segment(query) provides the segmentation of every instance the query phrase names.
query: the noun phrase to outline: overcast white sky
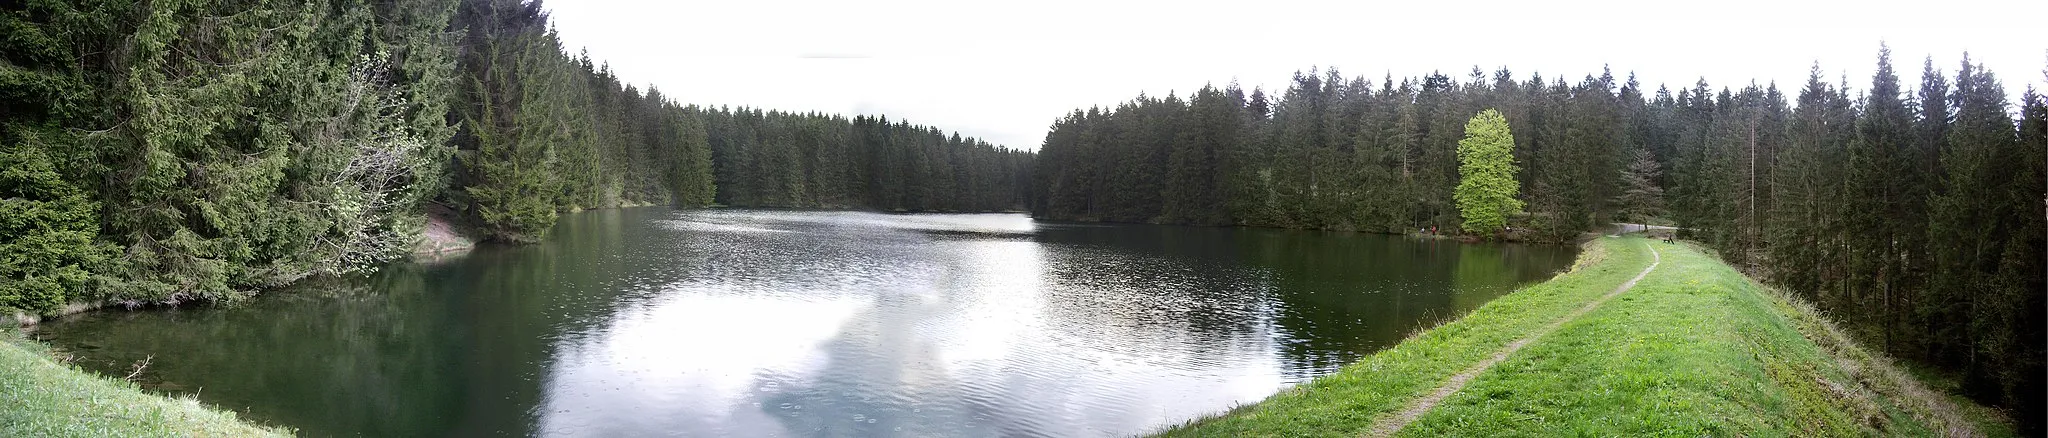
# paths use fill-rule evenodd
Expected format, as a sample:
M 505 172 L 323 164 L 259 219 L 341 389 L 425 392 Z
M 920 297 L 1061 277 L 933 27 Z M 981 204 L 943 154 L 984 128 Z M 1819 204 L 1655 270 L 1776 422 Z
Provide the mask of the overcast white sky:
M 2043 69 L 2048 66 L 2048 0 L 1811 3 L 1785 0 L 1677 1 L 1673 2 L 1411 1 L 1397 3 L 1284 1 L 1241 2 L 1185 1 L 1029 0 L 1001 2 L 871 0 L 859 1 L 743 0 L 715 1 L 615 0 L 553 0 L 546 3 L 569 51 L 585 48 L 630 83 L 654 86 L 683 103 L 743 105 L 793 111 L 888 115 L 1017 148 L 1036 149 L 1052 121 L 1074 108 L 1118 103 L 1142 93 L 1188 92 L 1210 82 L 1283 90 L 1292 71 L 1336 65 L 1345 76 L 1416 76 L 1437 70 L 1462 78 L 1475 64 L 1489 71 L 1505 64 L 1523 81 L 1531 72 L 1580 78 L 1610 63 L 1619 77 L 1633 71 L 1650 91 L 1662 83 L 1677 89 L 1703 77 L 1715 88 L 1773 81 L 1794 94 L 1816 60 L 1831 79 L 1847 73 L 1852 91 L 1867 88 L 1880 40 L 1891 44 L 1897 67 L 1909 88 L 1917 84 L 1923 58 L 1930 54 L 1951 79 L 1964 51 L 1996 73 L 2015 97 L 2029 85 L 2044 88 Z

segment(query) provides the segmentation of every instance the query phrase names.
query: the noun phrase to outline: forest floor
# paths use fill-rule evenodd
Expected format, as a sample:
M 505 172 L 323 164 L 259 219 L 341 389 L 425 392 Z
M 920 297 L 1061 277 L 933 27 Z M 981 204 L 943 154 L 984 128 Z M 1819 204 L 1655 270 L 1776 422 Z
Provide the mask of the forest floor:
M 209 408 L 191 397 L 174 398 L 148 393 L 126 380 L 101 376 L 58 362 L 42 346 L 13 333 L 0 333 L 0 436 L 19 437 L 234 437 L 289 436 L 290 432 L 251 424 L 237 419 L 236 413 Z
M 413 250 L 415 256 L 432 256 L 447 253 L 465 251 L 474 248 L 478 240 L 462 228 L 460 214 L 445 206 L 430 203 L 427 208 L 427 213 L 420 239 Z
M 1931 389 L 1884 358 L 1858 347 L 1809 305 L 1754 282 L 1699 248 L 1634 237 L 1591 240 L 1571 270 L 1551 280 L 1496 299 L 1463 318 L 1423 332 L 1334 373 L 1285 390 L 1261 402 L 1161 431 L 1166 436 L 2005 436 L 2013 432 L 1996 412 Z

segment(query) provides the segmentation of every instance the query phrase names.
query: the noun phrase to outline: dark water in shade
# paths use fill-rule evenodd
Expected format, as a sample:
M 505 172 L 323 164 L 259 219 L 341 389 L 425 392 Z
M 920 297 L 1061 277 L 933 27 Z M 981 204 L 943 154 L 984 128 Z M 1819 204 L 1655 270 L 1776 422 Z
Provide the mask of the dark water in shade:
M 1099 436 L 1136 434 L 1254 401 L 1394 343 L 1417 326 L 1458 314 L 1566 267 L 1574 255 L 1568 247 L 1422 242 L 1396 236 L 1255 229 L 1037 223 L 1022 215 L 933 215 L 643 208 L 566 215 L 542 246 L 490 247 L 437 262 L 395 265 L 366 278 L 319 281 L 268 294 L 239 307 L 88 313 L 47 324 L 36 335 L 77 356 L 80 366 L 124 376 L 134 362 L 154 356 L 141 379 L 151 388 L 183 394 L 312 436 Z

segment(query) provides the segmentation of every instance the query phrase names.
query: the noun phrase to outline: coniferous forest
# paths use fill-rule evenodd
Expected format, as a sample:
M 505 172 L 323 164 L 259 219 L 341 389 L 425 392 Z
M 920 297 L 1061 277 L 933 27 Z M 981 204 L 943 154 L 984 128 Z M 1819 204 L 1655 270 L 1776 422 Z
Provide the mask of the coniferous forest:
M 1035 154 L 997 146 L 972 138 L 881 117 L 857 116 L 852 118 L 814 113 L 797 114 L 744 108 L 732 109 L 700 109 L 709 130 L 710 147 L 715 167 L 716 202 L 728 206 L 852 209 L 895 211 L 1022 211 Z
M 0 235 L 0 307 L 47 313 L 74 302 L 170 303 L 232 300 L 309 276 L 357 272 L 408 254 L 431 210 L 451 211 L 488 239 L 512 242 L 537 242 L 564 211 L 637 205 L 819 207 L 914 211 L 1020 211 L 1033 155 L 899 120 L 680 105 L 674 97 L 621 82 L 602 62 L 564 50 L 538 0 L 396 0 L 161 2 L 30 0 L 0 4 L 0 190 Z
M 1457 146 L 1467 121 L 1484 109 L 1498 109 L 1510 124 L 1525 209 L 1507 224 L 1528 239 L 1563 241 L 1611 222 L 1673 224 L 1683 236 L 1713 246 L 1730 262 L 1812 301 L 1864 341 L 1890 354 L 1962 371 L 1965 392 L 2022 413 L 2039 413 L 2043 405 L 2045 232 L 2048 218 L 2048 99 L 2030 88 L 2015 103 L 1993 73 L 1967 60 L 1951 69 L 1924 62 L 1919 83 L 1905 83 L 1885 48 L 1868 83 L 1827 78 L 1819 66 L 1791 91 L 1766 82 L 1719 88 L 1702 81 L 1676 91 L 1602 73 L 1577 78 L 1473 69 L 1464 79 L 1436 73 L 1417 78 L 1347 78 L 1334 69 L 1297 73 L 1281 95 L 1208 85 L 1187 96 L 1141 96 L 1113 107 L 1076 110 L 1054 124 L 1040 152 L 1031 197 L 1033 215 L 1043 219 L 1255 226 L 1407 233 L 1434 228 L 1450 235 L 1461 223 L 1451 192 L 1458 182 Z
M 1473 69 L 1469 74 L 1368 78 L 1311 68 L 1274 93 L 1231 85 L 1077 110 L 1058 118 L 1035 153 L 885 117 L 701 106 L 621 81 L 603 62 L 564 48 L 538 0 L 230 0 L 226 1 L 0 0 L 0 237 L 0 308 L 49 314 L 71 303 L 167 304 L 226 301 L 311 276 L 353 273 L 407 256 L 434 212 L 447 212 L 493 241 L 538 242 L 564 211 L 640 205 L 772 207 L 926 211 L 1030 211 L 1037 219 L 1501 236 L 1500 230 L 1460 230 L 1458 145 L 1475 113 L 1496 110 L 1510 126 L 1522 211 L 1506 217 L 1506 236 L 1563 243 L 1614 221 L 1673 225 L 1731 262 L 1818 305 L 1857 337 L 1891 355 L 1958 371 L 1970 396 L 2018 411 L 2025 428 L 2038 434 L 2044 401 L 2044 273 L 2048 273 L 2048 98 L 2029 88 L 2017 99 L 1982 65 L 1921 63 L 1918 83 L 1897 71 L 1889 49 L 1880 49 L 1872 78 L 1830 78 L 1819 65 L 1803 84 L 1649 86 L 1607 71 L 1577 77 Z

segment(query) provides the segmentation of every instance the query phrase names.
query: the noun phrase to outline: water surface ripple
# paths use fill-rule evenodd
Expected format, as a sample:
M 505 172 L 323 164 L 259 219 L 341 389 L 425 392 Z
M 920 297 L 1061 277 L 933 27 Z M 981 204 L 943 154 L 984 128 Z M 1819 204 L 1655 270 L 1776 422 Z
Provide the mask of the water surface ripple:
M 237 307 L 89 313 L 48 324 L 36 334 L 100 372 L 125 374 L 133 361 L 154 357 L 142 380 L 152 389 L 185 394 L 314 436 L 1113 436 L 1140 433 L 1254 401 L 1388 346 L 1422 324 L 1453 316 L 1565 267 L 1573 255 L 1565 247 L 1459 244 L 1366 234 L 1192 227 L 1041 223 L 1017 214 L 921 214 L 641 208 L 565 215 L 547 243 L 528 248 L 488 247 L 446 260 L 396 265 L 368 277 L 317 281 L 269 294 Z

